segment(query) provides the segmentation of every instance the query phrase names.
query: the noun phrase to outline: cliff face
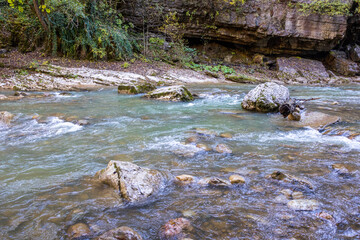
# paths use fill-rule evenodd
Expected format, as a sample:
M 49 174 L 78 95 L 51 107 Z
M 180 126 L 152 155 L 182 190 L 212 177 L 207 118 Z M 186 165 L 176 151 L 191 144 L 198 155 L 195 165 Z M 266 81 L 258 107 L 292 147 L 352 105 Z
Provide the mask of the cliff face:
M 145 0 L 132 0 L 122 5 L 123 15 L 137 26 L 142 27 L 145 19 L 148 18 L 147 23 L 153 26 L 159 26 L 163 20 L 156 11 L 160 12 L 161 17 L 169 13 L 177 12 L 178 22 L 184 25 L 183 32 L 185 37 L 191 38 L 206 39 L 214 40 L 242 45 L 253 51 L 268 54 L 314 54 L 328 51 L 335 47 L 345 36 L 347 29 L 347 16 L 330 16 L 318 14 L 305 15 L 297 9 L 290 6 L 289 1 L 285 0 L 249 0 L 243 5 L 238 4 L 232 5 L 222 0 L 151 0 L 148 5 L 144 4 Z M 300 0 L 292 0 L 290 4 L 294 4 Z

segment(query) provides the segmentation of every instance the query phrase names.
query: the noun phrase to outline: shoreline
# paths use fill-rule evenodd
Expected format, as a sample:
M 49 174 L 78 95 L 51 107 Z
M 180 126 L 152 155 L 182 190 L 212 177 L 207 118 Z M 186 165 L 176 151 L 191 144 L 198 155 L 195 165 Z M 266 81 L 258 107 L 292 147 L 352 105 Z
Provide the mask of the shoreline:
M 329 86 L 347 86 L 360 84 L 360 76 L 354 77 L 332 76 L 334 77 L 321 81 L 305 82 L 297 82 L 297 78 L 289 76 L 279 71 L 267 69 L 265 66 L 255 65 L 245 66 L 241 65 L 237 66 L 232 66 L 237 73 L 230 76 L 219 72 L 215 73 L 207 71 L 202 72 L 171 65 L 161 62 L 145 62 L 137 60 L 130 64 L 126 65 L 125 62 L 105 61 L 74 60 L 65 58 L 47 57 L 37 52 L 22 54 L 16 51 L 12 51 L 1 55 L 0 60 L 0 91 L 25 91 L 29 92 L 34 91 L 88 91 L 97 90 L 110 87 L 116 87 L 121 84 L 135 84 L 140 81 L 152 82 L 158 86 L 180 85 L 221 84 L 234 84 L 239 83 L 256 85 L 265 82 L 273 82 L 289 86 L 295 85 L 328 87 Z M 251 74 L 247 73 L 251 70 Z

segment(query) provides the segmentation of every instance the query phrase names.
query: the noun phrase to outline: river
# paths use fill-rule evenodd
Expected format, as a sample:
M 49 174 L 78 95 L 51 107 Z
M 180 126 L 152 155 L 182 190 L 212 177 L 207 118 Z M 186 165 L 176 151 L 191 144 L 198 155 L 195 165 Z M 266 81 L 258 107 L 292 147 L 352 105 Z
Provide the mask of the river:
M 95 236 L 107 230 L 122 226 L 132 227 L 145 239 L 158 239 L 159 228 L 170 219 L 184 216 L 190 219 L 193 227 L 188 236 L 193 239 L 351 239 L 360 238 L 360 136 L 349 139 L 348 135 L 360 133 L 360 86 L 328 87 L 290 87 L 291 96 L 298 98 L 321 98 L 306 103 L 307 111 L 316 111 L 339 116 L 343 120 L 330 128 L 329 135 L 307 127 L 296 128 L 283 125 L 284 120 L 278 115 L 247 112 L 241 109 L 241 102 L 246 93 L 255 86 L 249 85 L 214 85 L 210 86 L 189 86 L 191 92 L 199 94 L 200 98 L 190 103 L 159 102 L 132 95 L 118 95 L 116 90 L 104 90 L 88 92 L 71 92 L 69 96 L 56 93 L 55 97 L 34 99 L 29 98 L 12 102 L 0 102 L 0 108 L 16 115 L 11 127 L 0 125 L 0 239 L 66 239 L 66 229 L 79 221 L 88 224 Z M 214 176 L 226 179 L 235 172 L 245 177 L 246 183 L 238 187 L 224 188 L 211 188 L 171 184 L 163 191 L 142 204 L 124 207 L 111 201 L 113 190 L 93 181 L 92 177 L 112 159 L 132 162 L 140 166 L 161 170 L 173 175 L 188 174 L 201 178 Z M 214 151 L 199 151 L 194 144 L 184 144 L 187 138 L 194 136 L 194 128 L 204 128 L 218 133 L 231 133 L 232 139 L 215 136 L 206 137 L 201 141 L 212 148 L 221 143 L 228 145 L 232 150 L 232 154 L 221 154 Z M 315 211 L 295 211 L 279 200 L 283 189 L 290 189 L 302 192 L 305 199 L 315 199 L 320 203 L 320 209 Z M 307 179 L 314 185 L 314 189 L 310 191 L 280 184 L 269 180 L 266 176 L 277 170 Z M 330 167 L 335 163 L 348 164 L 352 174 L 341 176 Z M 63 120 L 85 119 L 91 124 L 82 126 Z M 318 218 L 319 212 L 325 212 L 333 216 L 333 221 Z M 335 100 L 338 104 L 332 105 Z

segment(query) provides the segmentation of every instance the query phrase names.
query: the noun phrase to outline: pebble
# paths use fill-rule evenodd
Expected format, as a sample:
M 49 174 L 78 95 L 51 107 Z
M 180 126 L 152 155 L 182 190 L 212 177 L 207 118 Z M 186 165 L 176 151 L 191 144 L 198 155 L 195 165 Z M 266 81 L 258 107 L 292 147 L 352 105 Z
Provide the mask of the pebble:
M 229 139 L 233 137 L 234 136 L 230 133 L 222 133 L 221 132 L 220 137 L 224 138 L 228 138 Z
M 217 177 L 212 177 L 210 178 L 201 179 L 198 183 L 201 185 L 205 185 L 220 186 L 227 186 L 231 185 L 229 181 L 221 179 Z
M 186 145 L 187 144 L 192 143 L 198 141 L 198 138 L 196 136 L 192 136 L 188 138 L 185 140 Z
M 0 95 L 0 100 L 4 100 L 8 98 L 5 96 L 6 95 L 1 94 Z
M 143 239 L 137 232 L 130 228 L 125 226 L 123 226 L 118 228 L 110 230 L 106 232 L 97 238 L 95 239 L 98 240 L 141 240 Z
M 208 145 L 201 143 L 200 143 L 196 145 L 196 147 L 204 150 L 205 151 L 211 151 L 212 150 Z
M 244 177 L 243 177 L 239 175 L 231 175 L 229 178 L 231 184 L 244 184 L 245 182 L 245 181 Z
M 227 145 L 223 144 L 218 144 L 215 149 L 218 153 L 224 153 L 231 154 L 232 152 L 232 151 Z
M 335 218 L 334 220 L 333 216 L 328 213 L 324 212 L 319 212 L 321 213 L 317 213 L 316 216 L 325 220 L 331 221 L 331 222 L 335 223 Z
M 159 235 L 160 239 L 177 239 L 180 237 L 181 240 L 181 235 L 185 234 L 183 232 L 183 231 L 191 228 L 191 224 L 189 220 L 185 218 L 177 218 L 169 221 L 164 225 L 161 227 Z
M 293 199 L 300 199 L 304 198 L 303 193 L 299 191 L 296 191 L 292 193 L 291 196 Z
M 190 183 L 194 181 L 194 177 L 190 175 L 183 174 L 183 175 L 176 176 L 176 180 L 186 183 Z
M 288 189 L 284 189 L 280 191 L 281 193 L 289 199 L 291 199 L 292 191 L 293 190 Z
M 67 231 L 68 237 L 71 239 L 73 239 L 85 236 L 90 234 L 90 232 L 91 232 L 89 228 L 86 224 L 82 223 L 78 223 L 76 224 L 71 226 Z
M 182 215 L 185 217 L 191 217 L 196 215 L 196 213 L 194 211 L 190 210 L 184 210 L 183 212 L 182 210 Z

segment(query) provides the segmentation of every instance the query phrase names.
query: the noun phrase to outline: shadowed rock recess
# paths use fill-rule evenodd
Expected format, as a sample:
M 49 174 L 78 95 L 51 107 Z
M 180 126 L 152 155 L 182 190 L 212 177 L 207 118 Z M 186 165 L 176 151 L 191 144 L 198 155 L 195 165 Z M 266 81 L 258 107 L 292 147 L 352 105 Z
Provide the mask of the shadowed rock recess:
M 149 5 L 145 5 L 141 0 L 134 1 L 123 1 L 121 7 L 123 15 L 130 21 L 139 27 L 143 27 L 143 17 L 145 12 L 147 17 L 151 16 L 151 25 L 154 29 L 163 24 L 161 17 L 169 13 L 176 13 L 179 23 L 184 24 L 183 31 L 185 37 L 197 39 L 208 39 L 249 46 L 252 51 L 256 51 L 266 54 L 314 54 L 318 52 L 326 52 L 334 48 L 344 37 L 346 33 L 348 24 L 347 21 L 348 17 L 343 15 L 330 16 L 325 14 L 305 14 L 294 6 L 303 2 L 299 0 L 289 1 L 282 1 L 272 0 L 266 1 L 248 0 L 242 6 L 240 2 L 235 4 L 231 4 L 225 1 L 210 0 L 164 1 L 166 0 L 150 1 Z M 351 5 L 353 1 L 346 0 L 342 3 Z M 156 13 L 161 10 L 162 14 Z

